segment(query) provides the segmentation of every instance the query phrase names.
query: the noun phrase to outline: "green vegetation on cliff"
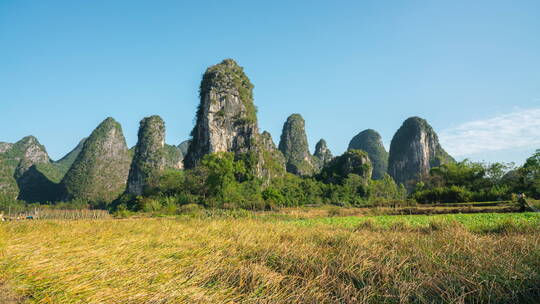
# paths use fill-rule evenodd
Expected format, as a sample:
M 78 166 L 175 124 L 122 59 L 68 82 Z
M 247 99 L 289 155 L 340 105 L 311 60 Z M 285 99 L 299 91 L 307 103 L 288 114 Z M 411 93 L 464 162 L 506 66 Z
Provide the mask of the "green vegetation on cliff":
M 233 59 L 227 59 L 216 65 L 209 67 L 203 76 L 200 88 L 200 102 L 197 112 L 195 125 L 191 133 L 192 137 L 184 162 L 185 168 L 192 169 L 198 165 L 207 154 L 219 152 L 230 152 L 234 154 L 235 161 L 242 161 L 246 163 L 246 169 L 253 175 L 265 181 L 278 174 L 274 168 L 280 161 L 279 156 L 274 152 L 275 148 L 268 148 L 265 137 L 261 138 L 257 124 L 256 111 L 253 101 L 253 86 L 239 65 Z
M 55 177 L 57 170 L 51 165 L 49 157 L 44 146 L 40 144 L 38 140 L 33 136 L 26 136 L 14 144 L 3 144 L 2 154 L 0 152 L 0 196 L 10 199 L 20 197 L 21 193 L 21 188 L 29 188 L 25 189 L 36 193 L 41 192 L 49 192 L 54 190 L 43 188 L 45 180 L 49 178 L 41 175 L 45 175 Z M 37 179 L 24 178 L 28 170 L 38 164 L 43 172 L 36 171 L 31 174 L 37 177 Z M 37 180 L 41 181 L 38 184 L 32 182 Z
M 305 122 L 300 114 L 293 114 L 289 116 L 284 124 L 279 144 L 279 149 L 285 157 L 286 161 L 286 168 L 288 172 L 302 176 L 308 176 L 312 175 L 316 172 L 317 166 L 316 162 L 313 158 L 309 151 L 309 147 L 305 130 Z
M 87 138 L 83 138 L 77 145 L 76 147 L 58 161 L 54 162 L 55 166 L 62 172 L 62 178 L 69 169 L 74 162 L 81 151 Z
M 253 95 L 252 91 L 254 87 L 247 76 L 245 74 L 243 68 L 236 63 L 233 59 L 225 59 L 220 63 L 209 67 L 204 74 L 201 82 L 199 92 L 201 100 L 214 89 L 225 88 L 229 88 L 228 93 L 237 93 L 240 100 L 243 104 L 246 110 L 246 111 L 241 119 L 242 122 L 253 123 L 257 123 L 257 111 L 253 101 Z M 204 114 L 200 105 L 197 112 L 197 118 Z
M 187 168 L 194 168 L 206 154 L 214 152 L 228 152 L 241 153 L 257 150 L 256 144 L 258 133 L 256 110 L 253 102 L 252 85 L 242 68 L 233 59 L 227 59 L 216 65 L 209 67 L 204 74 L 200 86 L 200 101 L 197 111 L 195 125 L 191 133 L 192 139 L 184 163 Z
M 100 202 L 107 203 L 113 200 L 125 190 L 128 173 L 131 160 L 128 154 L 128 150 L 125 141 L 120 124 L 111 118 L 107 118 L 95 129 L 85 142 L 81 152 L 77 157 L 73 164 L 62 180 L 62 184 L 65 191 L 64 199 L 73 200 L 86 200 L 92 202 Z
M 354 149 L 366 151 L 368 155 L 373 166 L 373 173 L 372 175 L 373 179 L 382 179 L 387 172 L 388 164 L 388 153 L 384 147 L 380 134 L 376 131 L 372 129 L 368 129 L 361 132 L 352 138 L 349 144 L 348 149 Z
M 333 158 L 333 156 L 327 145 L 326 141 L 324 139 L 320 139 L 317 143 L 315 149 L 314 157 L 318 162 L 319 171 L 330 162 Z
M 184 156 L 181 149 L 177 146 L 166 144 L 165 143 L 164 147 L 165 167 L 172 169 L 182 169 L 183 167 L 183 160 Z
M 340 156 L 334 158 L 321 172 L 318 177 L 320 179 L 328 183 L 340 183 L 351 174 L 354 174 L 362 178 L 365 184 L 367 184 L 372 174 L 372 165 L 366 152 L 359 150 L 349 150 Z
M 134 154 L 129 173 L 126 192 L 135 195 L 141 195 L 146 187 L 148 187 L 152 182 L 157 180 L 162 171 L 165 167 L 165 159 L 166 153 L 164 144 L 165 136 L 165 125 L 161 117 L 155 115 L 141 119 L 138 135 L 138 140 L 135 149 Z

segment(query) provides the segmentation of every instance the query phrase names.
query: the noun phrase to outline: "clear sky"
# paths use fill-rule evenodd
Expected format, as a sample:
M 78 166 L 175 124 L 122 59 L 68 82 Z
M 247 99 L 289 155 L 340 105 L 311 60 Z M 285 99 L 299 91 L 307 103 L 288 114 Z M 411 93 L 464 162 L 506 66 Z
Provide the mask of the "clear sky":
M 36 135 L 53 159 L 59 159 L 109 115 L 121 122 L 129 145 L 135 145 L 138 123 L 145 115 L 160 114 L 166 122 L 168 143 L 176 145 L 187 138 L 193 126 L 201 75 L 207 67 L 226 58 L 234 58 L 245 70 L 253 83 L 260 129 L 270 131 L 277 144 L 283 123 L 290 113 L 301 113 L 305 119 L 311 150 L 319 138 L 325 138 L 334 154 L 343 153 L 353 135 L 369 127 L 380 131 L 387 148 L 394 133 L 408 116 L 420 116 L 428 120 L 439 134 L 444 148 L 459 159 L 470 157 L 474 160 L 523 162 L 540 144 L 540 1 L 477 1 L 463 0 L 441 1 L 182 1 L 53 1 L 0 0 L 0 141 L 14 142 L 26 135 Z

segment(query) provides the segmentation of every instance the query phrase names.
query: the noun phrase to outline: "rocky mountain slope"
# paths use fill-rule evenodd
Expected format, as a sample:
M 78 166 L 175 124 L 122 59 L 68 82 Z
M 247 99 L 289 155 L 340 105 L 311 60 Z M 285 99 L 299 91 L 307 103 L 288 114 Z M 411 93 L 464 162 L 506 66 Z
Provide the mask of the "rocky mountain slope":
M 318 162 L 318 166 L 321 171 L 324 166 L 325 166 L 332 160 L 333 156 L 324 139 L 320 139 L 317 143 L 315 147 L 315 151 L 314 155 L 313 155 Z
M 405 120 L 392 139 L 390 148 L 388 168 L 389 175 L 393 177 L 396 183 L 403 183 L 409 190 L 413 189 L 416 183 L 429 174 L 429 170 L 433 167 L 449 162 L 455 161 L 441 146 L 436 133 L 426 120 L 418 117 L 412 117 Z
M 185 157 L 186 156 L 190 145 L 192 141 L 193 140 L 186 140 L 182 142 L 177 146 L 179 148 L 181 152 L 183 157 Z
M 135 148 L 133 160 L 132 160 L 127 183 L 126 193 L 134 195 L 142 195 L 144 189 L 157 179 L 160 173 L 165 167 L 165 125 L 160 116 L 150 116 L 141 120 L 138 135 L 138 140 Z
M 348 150 L 343 154 L 334 158 L 324 167 L 319 175 L 319 179 L 320 179 L 328 183 L 334 183 L 339 184 L 351 174 L 355 174 L 361 177 L 366 186 L 372 176 L 372 165 L 366 152 L 359 150 Z
M 267 178 L 275 173 L 268 172 L 269 164 L 279 162 L 273 158 L 274 153 L 264 153 L 269 151 L 265 150 L 257 123 L 256 109 L 253 100 L 253 86 L 241 67 L 233 59 L 227 59 L 216 65 L 209 67 L 204 74 L 200 87 L 200 102 L 196 116 L 196 124 L 191 134 L 193 138 L 184 161 L 185 168 L 193 168 L 198 164 L 204 155 L 215 152 L 234 152 L 237 158 L 241 158 L 246 154 L 251 154 L 256 160 L 251 169 L 257 177 Z
M 307 137 L 305 130 L 305 122 L 300 114 L 292 114 L 287 119 L 283 126 L 279 144 L 279 149 L 283 154 L 286 160 L 286 169 L 288 172 L 302 176 L 307 176 L 312 175 L 318 171 L 318 164 L 317 162 L 310 153 Z
M 60 159 L 58 161 L 54 162 L 61 171 L 63 171 L 63 174 L 67 173 L 67 172 L 75 160 L 82 150 L 82 149 L 87 138 L 86 137 L 79 141 L 79 142 L 74 149 L 73 149 Z
M 131 161 L 120 124 L 113 119 L 109 117 L 102 122 L 92 133 L 84 143 L 83 148 L 62 180 L 62 186 L 65 192 L 63 198 L 67 200 L 79 199 L 94 202 L 102 202 L 107 203 L 113 200 L 125 190 Z
M 33 136 L 27 136 L 13 144 L 7 143 L 0 143 L 0 171 L 0 196 L 4 196 L 12 199 L 20 196 L 20 189 L 33 185 L 28 183 L 30 181 L 24 177 L 28 170 L 35 165 L 46 165 L 52 163 L 44 146 L 40 144 L 38 140 Z
M 388 165 L 388 159 L 389 155 L 384 146 L 380 134 L 376 131 L 372 129 L 368 129 L 359 133 L 351 139 L 349 144 L 348 149 L 355 149 L 362 150 L 368 153 L 371 162 L 373 166 L 373 179 L 382 179 L 387 171 Z

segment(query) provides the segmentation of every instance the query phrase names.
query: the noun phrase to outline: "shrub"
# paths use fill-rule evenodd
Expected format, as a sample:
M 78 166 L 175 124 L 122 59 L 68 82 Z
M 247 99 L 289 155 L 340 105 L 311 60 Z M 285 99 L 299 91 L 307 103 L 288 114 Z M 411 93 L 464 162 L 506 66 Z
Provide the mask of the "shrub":
M 136 205 L 135 208 L 136 211 L 151 212 L 153 212 L 160 211 L 162 206 L 160 202 L 158 200 L 151 198 L 147 197 L 137 196 L 135 200 Z
M 450 187 L 438 187 L 430 189 L 420 191 L 413 194 L 413 198 L 420 203 L 456 203 L 472 201 L 473 193 L 461 186 L 452 186 Z
M 127 204 L 119 204 L 115 212 L 113 214 L 114 217 L 121 218 L 125 218 L 130 216 L 131 214 L 126 205 Z

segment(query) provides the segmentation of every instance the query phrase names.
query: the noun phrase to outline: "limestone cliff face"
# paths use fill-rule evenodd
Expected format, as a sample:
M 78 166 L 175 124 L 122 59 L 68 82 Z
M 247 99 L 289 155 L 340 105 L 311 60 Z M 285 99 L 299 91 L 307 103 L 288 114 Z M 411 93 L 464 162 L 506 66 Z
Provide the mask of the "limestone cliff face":
M 166 143 L 164 147 L 165 151 L 165 168 L 170 169 L 175 169 L 179 170 L 184 168 L 183 162 L 184 156 L 180 147 L 172 145 L 167 144 Z
M 246 152 L 256 149 L 255 144 L 258 130 L 255 107 L 253 103 L 252 91 L 253 86 L 239 65 L 233 59 L 226 59 L 219 64 L 209 67 L 203 76 L 200 88 L 200 103 L 197 113 L 197 121 L 192 133 L 192 141 L 184 162 L 186 168 L 193 168 L 205 154 L 216 152 L 232 152 L 239 153 Z
M 410 190 L 414 187 L 417 182 L 422 180 L 423 177 L 428 175 L 430 169 L 444 163 L 453 162 L 453 158 L 441 147 L 437 135 L 430 125 L 424 119 L 417 117 L 411 117 L 405 121 L 395 134 L 391 142 L 388 169 L 389 175 L 393 177 L 397 184 L 402 183 Z
M 103 202 L 108 203 L 115 199 L 125 190 L 131 161 L 120 124 L 112 118 L 107 118 L 96 128 L 84 143 L 83 148 L 62 180 L 62 186 L 65 192 L 63 199 L 67 200 L 78 199 L 95 202 Z
M 372 165 L 366 152 L 359 150 L 348 150 L 343 154 L 332 159 L 323 169 L 318 176 L 318 178 L 326 182 L 339 184 L 351 174 L 355 174 L 361 177 L 365 184 L 367 185 L 372 176 Z
M 13 144 L 11 143 L 4 142 L 0 142 L 0 153 L 4 153 L 10 149 L 12 148 Z
M 45 149 L 34 136 L 28 136 L 13 144 L 4 143 L 0 144 L 2 152 L 0 154 L 0 196 L 5 195 L 12 199 L 16 198 L 28 202 L 52 202 L 62 198 L 60 196 L 61 190 L 58 184 L 64 176 L 76 156 L 80 151 L 81 143 L 73 150 L 60 160 L 56 162 L 51 161 Z
M 319 170 L 321 170 L 325 166 L 332 160 L 333 156 L 330 150 L 327 146 L 327 144 L 325 140 L 324 139 L 320 139 L 316 144 L 314 156 L 318 163 Z
M 50 193 L 52 191 L 60 192 L 55 184 L 59 184 L 71 166 L 82 149 L 84 143 L 87 138 L 83 138 L 77 145 L 76 147 L 63 157 L 60 160 L 48 163 L 38 163 L 33 165 L 30 169 L 34 167 L 25 178 L 21 179 L 29 182 L 25 182 L 26 186 L 20 189 L 33 193 L 44 193 L 45 195 L 41 198 L 36 195 L 32 195 L 33 199 L 31 201 L 52 201 L 53 197 Z M 51 181 L 55 186 L 53 190 L 45 189 L 42 185 L 51 185 Z M 29 201 L 28 199 L 24 199 L 20 197 L 19 199 L 21 199 Z M 61 197 L 54 197 L 54 199 L 58 199 Z M 38 174 L 44 175 L 39 177 Z M 22 190 L 20 195 L 23 195 Z M 28 194 L 23 196 L 28 197 Z M 45 181 L 46 178 L 49 182 Z M 29 176 L 33 178 L 28 178 Z
M 195 126 L 191 133 L 192 137 L 184 162 L 185 167 L 189 169 L 195 167 L 206 154 L 218 152 L 234 152 L 236 158 L 242 158 L 249 154 L 256 159 L 251 169 L 255 175 L 263 179 L 267 179 L 279 173 L 273 171 L 276 162 L 273 151 L 264 150 L 263 139 L 259 133 L 256 114 L 252 91 L 253 86 L 241 67 L 233 59 L 226 59 L 219 64 L 209 67 L 203 76 L 200 88 L 200 102 L 197 113 Z
M 154 182 L 166 165 L 165 156 L 165 125 L 163 120 L 158 116 L 150 116 L 141 120 L 138 135 L 138 140 L 135 149 L 134 154 L 129 173 L 127 184 L 126 193 L 134 195 L 142 195 L 144 188 L 150 186 Z
M 261 134 L 259 139 L 264 161 L 261 165 L 260 171 L 262 172 L 262 176 L 270 177 L 280 176 L 285 173 L 286 160 L 282 153 L 277 148 L 274 142 L 270 133 L 265 131 Z
M 355 149 L 362 150 L 368 153 L 371 162 L 373 166 L 373 179 L 382 179 L 387 171 L 388 165 L 388 153 L 385 148 L 383 144 L 382 139 L 380 135 L 376 130 L 368 129 L 361 132 L 352 138 L 349 144 L 348 149 Z
M 21 174 L 29 168 L 34 164 L 43 163 L 49 163 L 50 159 L 45 149 L 34 136 L 27 136 L 22 139 L 13 145 L 11 149 L 5 153 L 8 155 L 12 155 L 13 160 L 19 161 L 17 168 L 17 174 Z
M 279 150 L 284 154 L 286 161 L 286 168 L 288 172 L 303 176 L 308 176 L 314 174 L 317 170 L 318 165 L 317 162 L 310 153 L 305 128 L 305 122 L 300 114 L 293 114 L 289 116 L 284 124 L 279 145 Z
M 20 188 L 29 185 L 21 178 L 33 165 L 40 164 L 48 164 L 51 162 L 44 146 L 40 144 L 38 140 L 33 136 L 27 136 L 14 144 L 4 143 L 0 145 L 0 173 L 0 196 L 5 196 L 12 199 L 17 198 L 20 192 Z
M 275 150 L 277 149 L 275 144 L 270 133 L 267 131 L 263 131 L 263 132 L 261 135 L 261 139 L 263 147 L 267 150 Z
M 63 172 L 64 175 L 69 169 L 75 160 L 82 150 L 82 149 L 87 138 L 86 137 L 79 141 L 79 142 L 76 146 L 75 148 L 74 148 L 59 160 L 54 162 Z
M 181 152 L 183 157 L 185 157 L 186 156 L 190 145 L 192 141 L 193 140 L 186 140 L 182 142 L 178 145 L 178 147 Z

